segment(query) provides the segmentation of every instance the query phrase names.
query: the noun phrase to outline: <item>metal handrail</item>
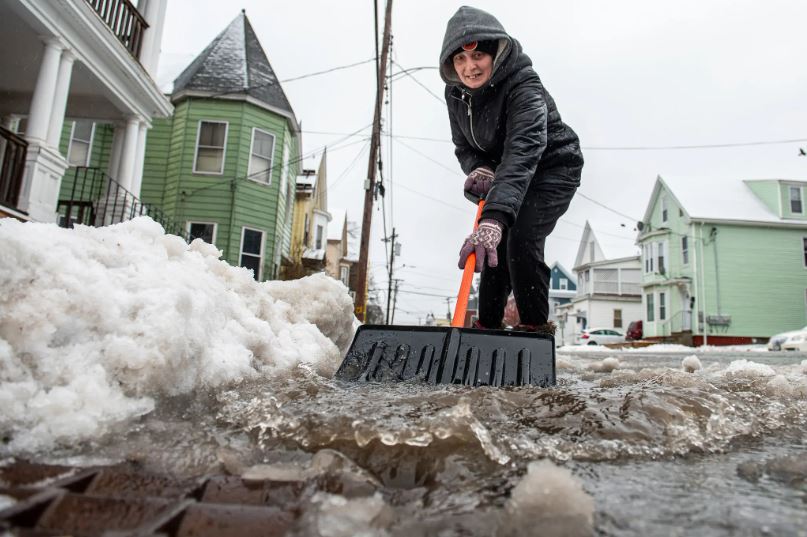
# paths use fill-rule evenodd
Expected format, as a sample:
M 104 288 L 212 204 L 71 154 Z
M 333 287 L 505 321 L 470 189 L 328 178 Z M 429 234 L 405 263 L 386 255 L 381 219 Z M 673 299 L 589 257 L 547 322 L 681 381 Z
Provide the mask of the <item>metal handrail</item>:
M 16 209 L 19 202 L 19 197 L 23 181 L 28 142 L 18 135 L 7 128 L 0 126 L 0 204 Z
M 106 24 L 118 39 L 138 61 L 145 31 L 150 26 L 134 5 L 128 0 L 85 0 Z
M 64 227 L 73 227 L 75 223 L 99 227 L 120 223 L 141 216 L 148 216 L 162 225 L 167 233 L 177 235 L 186 240 L 190 239 L 189 233 L 179 224 L 172 219 L 159 207 L 144 203 L 115 180 L 107 175 L 100 168 L 76 167 L 74 171 L 70 197 L 59 200 L 58 209 L 62 219 L 59 223 Z

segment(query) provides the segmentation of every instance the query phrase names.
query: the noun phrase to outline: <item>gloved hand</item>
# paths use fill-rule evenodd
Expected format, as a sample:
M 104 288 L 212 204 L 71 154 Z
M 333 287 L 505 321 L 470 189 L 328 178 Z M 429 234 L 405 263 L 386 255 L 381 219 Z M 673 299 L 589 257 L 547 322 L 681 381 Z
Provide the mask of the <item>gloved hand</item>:
M 491 187 L 494 180 L 494 174 L 493 170 L 486 166 L 483 166 L 475 169 L 468 175 L 464 184 L 464 191 L 469 192 L 478 198 L 482 198 L 487 194 Z
M 458 265 L 460 269 L 464 269 L 467 258 L 472 252 L 476 254 L 476 261 L 475 272 L 481 272 L 484 267 L 486 256 L 489 267 L 494 267 L 498 266 L 497 248 L 502 238 L 503 225 L 494 219 L 484 219 L 480 221 L 477 229 L 469 236 L 465 240 L 460 252 L 460 257 Z

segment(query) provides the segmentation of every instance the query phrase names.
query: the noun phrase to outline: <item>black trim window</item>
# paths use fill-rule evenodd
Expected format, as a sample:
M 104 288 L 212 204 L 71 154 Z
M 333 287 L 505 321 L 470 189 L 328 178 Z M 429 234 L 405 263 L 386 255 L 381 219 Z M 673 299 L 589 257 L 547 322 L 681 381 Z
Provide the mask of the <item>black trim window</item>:
M 807 237 L 803 237 L 803 259 L 805 268 L 807 268 Z
M 189 233 L 191 241 L 197 238 L 199 238 L 210 244 L 214 244 L 215 230 L 215 224 L 211 223 L 195 222 L 189 222 Z
M 654 322 L 655 318 L 654 313 L 655 313 L 654 302 L 654 295 L 651 293 L 646 294 L 646 304 L 647 308 L 646 310 L 647 322 Z
M 241 253 L 240 258 L 240 266 L 251 269 L 255 280 L 260 281 L 261 269 L 263 233 L 264 232 L 247 228 L 243 228 Z
M 790 204 L 791 212 L 795 214 L 803 214 L 803 204 L 801 187 L 797 186 L 789 186 L 789 192 Z
M 666 296 L 664 292 L 659 292 L 659 320 L 666 320 Z

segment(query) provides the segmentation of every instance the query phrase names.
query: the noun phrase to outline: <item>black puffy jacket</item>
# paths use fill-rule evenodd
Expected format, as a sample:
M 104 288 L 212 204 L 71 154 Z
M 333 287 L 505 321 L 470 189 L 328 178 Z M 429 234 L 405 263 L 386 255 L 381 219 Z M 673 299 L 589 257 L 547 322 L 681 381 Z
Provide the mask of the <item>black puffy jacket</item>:
M 527 189 L 533 181 L 541 181 L 546 172 L 554 172 L 579 183 L 583 160 L 577 135 L 561 119 L 551 95 L 545 89 L 518 41 L 510 37 L 495 17 L 479 9 L 464 6 L 449 20 L 440 57 L 440 73 L 446 84 L 445 96 L 448 109 L 455 152 L 463 171 L 467 174 L 479 166 L 490 166 L 495 172 L 495 181 L 487 197 L 483 217 L 494 218 L 507 226 L 513 225 Z M 452 53 L 467 42 L 498 39 L 499 47 L 494 59 L 492 77 L 482 88 L 471 90 L 462 85 L 453 66 Z

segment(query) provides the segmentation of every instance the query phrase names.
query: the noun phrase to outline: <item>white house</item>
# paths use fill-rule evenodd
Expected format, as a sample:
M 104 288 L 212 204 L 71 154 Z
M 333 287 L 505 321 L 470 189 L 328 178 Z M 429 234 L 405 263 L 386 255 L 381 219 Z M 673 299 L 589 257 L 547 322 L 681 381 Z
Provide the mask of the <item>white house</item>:
M 624 333 L 629 323 L 642 318 L 642 302 L 641 287 L 642 277 L 640 256 L 632 238 L 609 235 L 609 249 L 614 255 L 610 257 L 606 256 L 589 222 L 587 220 L 582 236 L 573 270 L 577 277 L 577 291 L 570 303 L 558 306 L 557 310 L 559 329 L 556 338 L 560 344 L 571 344 L 583 329 L 593 327 L 615 329 Z
M 0 5 L 0 104 L 0 215 L 45 222 L 57 222 L 57 204 L 62 178 L 68 166 L 67 155 L 60 154 L 59 145 L 66 119 L 80 121 L 84 124 L 111 123 L 115 128 L 115 136 L 110 148 L 112 165 L 109 174 L 125 191 L 137 196 L 140 190 L 146 135 L 153 117 L 168 117 L 174 109 L 154 81 L 158 64 L 167 0 L 4 0 Z M 75 138 L 77 144 L 91 142 L 92 130 L 90 126 L 85 136 Z

